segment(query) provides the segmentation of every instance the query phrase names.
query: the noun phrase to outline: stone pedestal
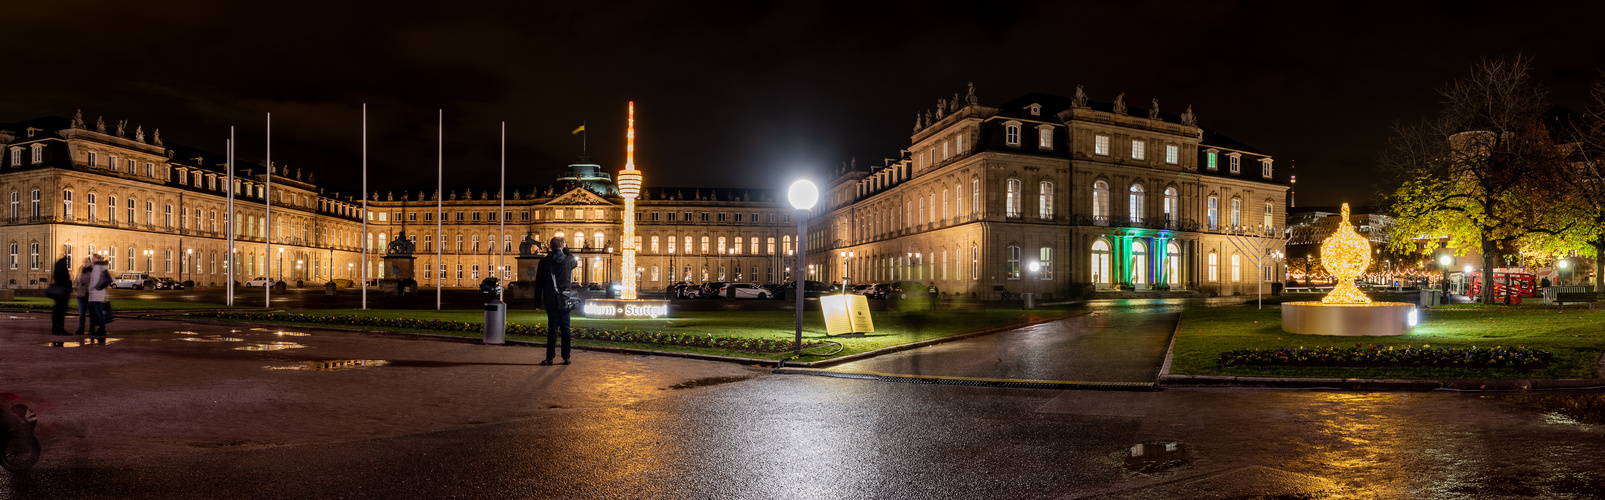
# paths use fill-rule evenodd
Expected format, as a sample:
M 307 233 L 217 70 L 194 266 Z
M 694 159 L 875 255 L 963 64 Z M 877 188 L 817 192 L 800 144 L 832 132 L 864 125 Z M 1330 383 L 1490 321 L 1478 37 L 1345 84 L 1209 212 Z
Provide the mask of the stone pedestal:
M 410 255 L 384 255 L 382 259 L 385 272 L 385 278 L 380 280 L 378 285 L 380 292 L 394 296 L 410 296 L 416 293 L 417 287 L 414 277 L 414 268 L 415 258 Z
M 542 257 L 531 255 L 522 255 L 515 258 L 517 273 L 513 282 L 509 283 L 504 293 L 510 298 L 533 299 L 535 287 L 534 281 L 539 262 Z

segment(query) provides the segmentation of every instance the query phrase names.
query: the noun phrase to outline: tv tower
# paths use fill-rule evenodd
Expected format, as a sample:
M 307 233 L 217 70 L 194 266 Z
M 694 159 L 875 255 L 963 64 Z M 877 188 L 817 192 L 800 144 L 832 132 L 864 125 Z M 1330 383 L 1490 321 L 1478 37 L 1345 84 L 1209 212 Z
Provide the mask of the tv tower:
M 625 202 L 625 208 L 622 213 L 623 225 L 621 270 L 621 289 L 619 298 L 625 300 L 637 300 L 637 288 L 635 234 L 635 200 L 639 195 L 642 184 L 642 175 L 636 170 L 633 158 L 635 133 L 633 128 L 634 116 L 633 101 L 629 101 L 626 164 L 617 177 L 617 186 Z

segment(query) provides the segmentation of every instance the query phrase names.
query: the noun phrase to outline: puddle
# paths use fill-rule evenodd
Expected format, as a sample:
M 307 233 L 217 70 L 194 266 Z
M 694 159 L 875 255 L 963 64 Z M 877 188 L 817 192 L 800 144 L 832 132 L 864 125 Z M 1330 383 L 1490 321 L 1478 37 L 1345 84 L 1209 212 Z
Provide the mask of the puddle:
M 263 369 L 272 370 L 313 371 L 340 371 L 360 368 L 384 366 L 390 364 L 388 360 L 343 359 L 341 360 L 320 360 L 304 361 L 288 366 L 268 366 Z
M 1153 473 L 1165 471 L 1186 465 L 1190 462 L 1190 456 L 1187 447 L 1180 442 L 1168 441 L 1159 441 L 1135 444 L 1127 452 L 1123 465 L 1128 471 L 1143 473 Z
M 292 342 L 284 342 L 268 342 L 246 345 L 234 348 L 234 350 L 251 351 L 274 351 L 288 349 L 304 348 L 308 346 L 303 344 Z
M 240 342 L 244 340 L 240 338 L 211 336 L 205 337 L 188 337 L 177 339 L 182 341 L 199 342 Z
M 32 319 L 31 317 L 15 316 L 8 316 L 8 319 L 19 320 L 27 320 Z
M 690 380 L 673 385 L 668 387 L 668 389 L 676 390 L 710 386 L 742 381 L 752 377 L 730 376 L 728 377 L 714 377 Z
M 1605 425 L 1605 394 L 1593 393 L 1548 393 L 1544 394 L 1524 394 L 1498 397 L 1504 400 L 1537 410 L 1543 414 L 1546 423 L 1574 425 L 1584 424 L 1595 425 Z
M 120 338 L 85 338 L 80 341 L 59 341 L 42 344 L 43 346 L 52 347 L 79 347 L 100 345 L 104 345 L 123 340 Z

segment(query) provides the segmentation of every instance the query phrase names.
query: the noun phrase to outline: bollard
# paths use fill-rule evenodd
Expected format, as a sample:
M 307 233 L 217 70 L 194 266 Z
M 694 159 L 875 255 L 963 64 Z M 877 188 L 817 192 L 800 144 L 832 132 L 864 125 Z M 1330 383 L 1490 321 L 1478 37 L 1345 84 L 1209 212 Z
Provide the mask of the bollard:
M 484 326 L 484 345 L 503 345 L 505 338 L 505 303 L 492 297 L 485 305 Z
M 1035 309 L 1035 293 L 1023 293 L 1024 305 L 1024 309 L 1029 310 Z

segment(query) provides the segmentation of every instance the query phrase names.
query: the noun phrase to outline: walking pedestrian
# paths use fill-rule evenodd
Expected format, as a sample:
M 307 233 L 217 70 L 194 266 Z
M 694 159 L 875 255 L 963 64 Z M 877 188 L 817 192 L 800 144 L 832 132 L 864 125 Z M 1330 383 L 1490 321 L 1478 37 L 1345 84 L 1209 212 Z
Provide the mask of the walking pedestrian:
M 73 282 L 74 295 L 77 303 L 79 324 L 75 334 L 82 336 L 85 332 L 85 324 L 90 315 L 88 311 L 89 305 L 88 297 L 93 268 L 93 257 L 85 257 L 82 262 L 77 275 Z
M 52 319 L 52 335 L 71 335 L 64 327 L 65 316 L 67 308 L 67 300 L 72 296 L 73 284 L 69 271 L 70 265 L 68 256 L 65 254 L 53 264 L 51 281 L 46 291 L 46 295 L 53 300 Z
M 547 348 L 545 360 L 539 364 L 548 366 L 552 365 L 556 354 L 556 345 L 560 329 L 562 346 L 561 353 L 564 365 L 570 364 L 571 341 L 570 310 L 564 292 L 569 291 L 573 272 L 579 261 L 567 249 L 565 240 L 561 237 L 554 237 L 549 242 L 549 253 L 538 263 L 535 275 L 536 287 L 536 295 L 542 308 L 546 310 L 548 319 Z
M 107 289 L 111 283 L 112 279 L 107 268 L 107 263 L 102 259 L 95 257 L 90 272 L 89 289 L 88 293 L 89 309 L 91 316 L 91 335 L 100 336 L 106 336 L 106 315 Z

